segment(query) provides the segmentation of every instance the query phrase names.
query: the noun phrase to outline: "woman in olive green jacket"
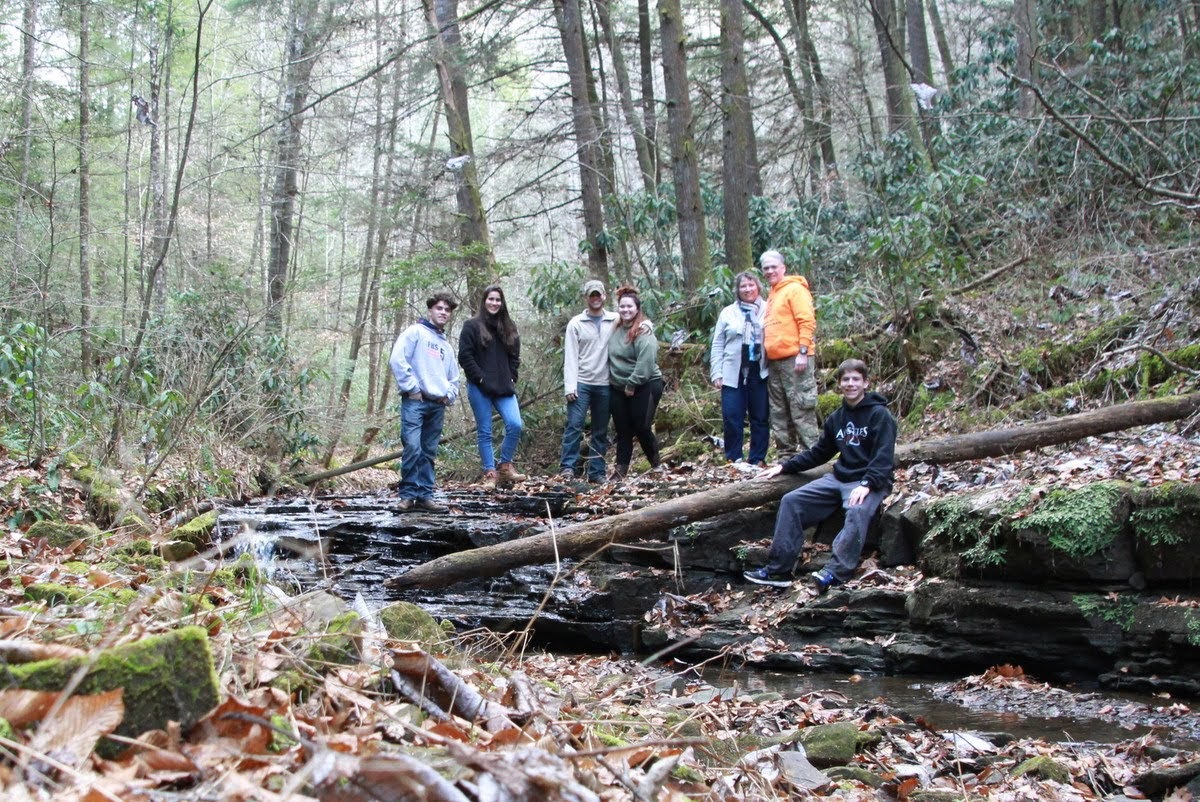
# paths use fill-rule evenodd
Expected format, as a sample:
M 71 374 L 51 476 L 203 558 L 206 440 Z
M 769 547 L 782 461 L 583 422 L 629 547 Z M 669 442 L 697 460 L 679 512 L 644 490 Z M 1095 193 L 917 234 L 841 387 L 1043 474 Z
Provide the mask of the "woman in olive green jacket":
M 658 445 L 653 430 L 654 417 L 664 389 L 663 378 L 656 361 L 658 344 L 652 328 L 642 325 L 646 318 L 642 310 L 641 300 L 636 290 L 626 287 L 617 291 L 617 319 L 609 344 L 609 376 L 610 408 L 616 436 L 615 464 L 612 479 L 618 481 L 627 475 L 632 455 L 633 441 L 636 436 L 651 467 L 656 468 L 660 462 Z

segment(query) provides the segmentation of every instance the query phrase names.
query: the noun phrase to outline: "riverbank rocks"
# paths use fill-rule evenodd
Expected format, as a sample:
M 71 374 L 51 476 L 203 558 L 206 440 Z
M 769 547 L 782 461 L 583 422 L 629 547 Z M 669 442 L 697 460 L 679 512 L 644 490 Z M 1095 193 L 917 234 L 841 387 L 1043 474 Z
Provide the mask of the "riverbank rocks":
M 134 738 L 148 730 L 165 729 L 171 721 L 179 722 L 185 731 L 217 705 L 219 688 L 205 631 L 199 627 L 186 627 L 162 635 L 150 636 L 134 643 L 67 660 L 50 660 L 7 667 L 7 675 L 11 686 L 33 690 L 58 691 L 65 687 L 81 668 L 85 674 L 73 691 L 80 695 L 91 695 L 122 688 L 125 716 L 114 734 Z M 100 754 L 111 756 L 123 748 L 114 742 L 101 742 Z
M 809 763 L 818 768 L 827 768 L 846 765 L 851 762 L 859 749 L 877 744 L 881 738 L 878 733 L 861 730 L 856 722 L 845 721 L 803 728 L 790 735 L 786 741 L 801 744 Z

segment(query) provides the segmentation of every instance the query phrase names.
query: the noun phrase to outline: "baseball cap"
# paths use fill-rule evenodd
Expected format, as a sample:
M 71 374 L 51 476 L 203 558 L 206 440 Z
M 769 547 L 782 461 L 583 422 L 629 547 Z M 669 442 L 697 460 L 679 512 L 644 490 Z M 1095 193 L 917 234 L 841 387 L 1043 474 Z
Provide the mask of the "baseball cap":
M 582 292 L 585 297 L 597 292 L 603 295 L 607 295 L 605 288 L 602 282 L 598 280 L 588 280 L 583 286 Z

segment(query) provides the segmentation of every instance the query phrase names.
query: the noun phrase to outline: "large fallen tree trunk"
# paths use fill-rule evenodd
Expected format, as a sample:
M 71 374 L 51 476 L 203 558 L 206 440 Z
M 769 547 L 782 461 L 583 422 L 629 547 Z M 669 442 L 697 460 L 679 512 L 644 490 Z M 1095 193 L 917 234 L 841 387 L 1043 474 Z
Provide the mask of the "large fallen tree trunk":
M 442 556 L 387 581 L 387 586 L 397 588 L 442 586 L 477 577 L 494 576 L 521 565 L 550 563 L 562 558 L 590 555 L 614 543 L 630 540 L 737 509 L 761 505 L 781 498 L 785 493 L 830 470 L 829 465 L 795 476 L 781 476 L 768 480 L 743 481 L 684 496 L 636 510 L 511 541 Z M 1200 393 L 1129 403 L 1017 427 L 927 440 L 896 448 L 898 467 L 922 462 L 942 464 L 987 457 L 1002 456 L 1138 426 L 1186 418 L 1200 411 Z

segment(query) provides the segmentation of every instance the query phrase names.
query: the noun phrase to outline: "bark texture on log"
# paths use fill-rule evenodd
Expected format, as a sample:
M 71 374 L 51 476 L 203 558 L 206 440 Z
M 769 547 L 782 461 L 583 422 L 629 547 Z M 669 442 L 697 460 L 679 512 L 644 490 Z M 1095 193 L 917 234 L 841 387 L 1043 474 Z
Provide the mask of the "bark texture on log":
M 520 565 L 550 563 L 565 557 L 582 557 L 598 552 L 614 543 L 627 541 L 723 513 L 776 501 L 789 491 L 831 470 L 828 464 L 795 477 L 784 475 L 768 480 L 746 480 L 670 500 L 644 508 L 511 541 L 442 556 L 387 581 L 387 586 L 395 588 L 443 586 L 473 578 L 495 576 Z M 978 458 L 1008 455 L 1138 426 L 1186 418 L 1200 411 L 1200 392 L 1189 395 L 1129 403 L 1018 427 L 933 439 L 896 447 L 897 467 L 924 462 L 944 464 Z

